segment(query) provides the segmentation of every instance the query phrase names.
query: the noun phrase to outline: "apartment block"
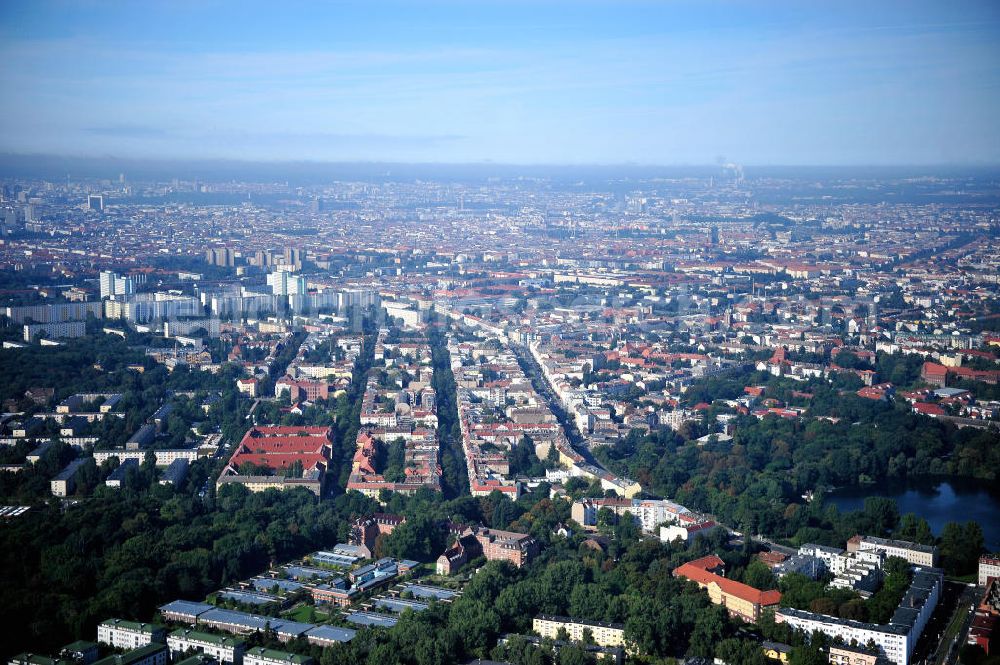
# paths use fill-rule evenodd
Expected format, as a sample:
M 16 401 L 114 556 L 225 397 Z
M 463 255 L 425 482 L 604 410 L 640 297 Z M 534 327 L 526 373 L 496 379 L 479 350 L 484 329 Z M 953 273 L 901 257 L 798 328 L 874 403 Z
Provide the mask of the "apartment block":
M 624 624 L 598 622 L 553 615 L 539 615 L 533 619 L 533 630 L 543 637 L 556 639 L 560 629 L 564 628 L 571 641 L 579 641 L 583 640 L 585 630 L 589 629 L 596 644 L 603 647 L 624 647 Z
M 241 665 L 245 649 L 245 642 L 241 639 L 201 632 L 190 629 L 179 629 L 167 636 L 167 644 L 172 658 L 176 659 L 190 649 L 217 659 L 221 664 Z
M 914 543 L 907 541 L 888 539 L 870 536 L 856 536 L 848 541 L 848 551 L 879 551 L 884 553 L 886 557 L 894 556 L 902 558 L 915 566 L 936 567 L 938 562 L 938 550 L 936 546 L 931 546 Z
M 995 577 L 1000 578 L 1000 556 L 983 556 L 979 559 L 978 572 L 978 585 L 982 587 L 987 586 L 990 578 Z

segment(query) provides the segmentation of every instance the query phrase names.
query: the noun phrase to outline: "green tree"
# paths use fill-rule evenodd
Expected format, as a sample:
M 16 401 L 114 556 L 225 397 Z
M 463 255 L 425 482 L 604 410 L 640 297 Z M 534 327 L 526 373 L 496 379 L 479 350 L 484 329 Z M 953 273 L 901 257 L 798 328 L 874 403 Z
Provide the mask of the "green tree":
M 777 581 L 771 570 L 761 560 L 754 560 L 746 568 L 743 575 L 743 580 L 745 584 L 761 590 L 777 589 Z
M 895 538 L 927 545 L 934 544 L 935 540 L 934 536 L 927 521 L 913 513 L 908 513 L 903 516 L 899 527 L 894 534 Z
M 427 562 L 435 560 L 444 551 L 445 541 L 445 534 L 435 519 L 426 514 L 407 517 L 407 521 L 396 527 L 384 540 L 382 546 L 385 554 L 399 558 L 413 559 L 418 561 Z
M 947 572 L 954 575 L 964 575 L 974 572 L 978 564 L 978 560 L 983 548 L 984 540 L 982 529 L 975 521 L 969 521 L 963 525 L 955 522 L 949 522 L 943 527 L 940 543 L 940 552 L 942 563 Z
M 698 615 L 694 623 L 694 628 L 691 634 L 688 652 L 693 655 L 711 658 L 714 653 L 715 645 L 720 642 L 725 635 L 727 622 L 724 610 L 716 605 L 706 609 Z
M 760 644 L 752 640 L 729 638 L 721 641 L 716 645 L 715 656 L 730 665 L 765 665 L 767 660 L 762 651 Z

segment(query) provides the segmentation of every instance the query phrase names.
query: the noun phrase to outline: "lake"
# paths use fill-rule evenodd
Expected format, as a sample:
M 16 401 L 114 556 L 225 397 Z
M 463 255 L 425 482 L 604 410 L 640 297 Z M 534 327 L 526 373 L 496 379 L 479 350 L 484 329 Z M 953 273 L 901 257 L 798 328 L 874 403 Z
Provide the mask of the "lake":
M 1000 551 L 1000 490 L 995 483 L 973 479 L 949 479 L 929 478 L 895 484 L 863 485 L 838 488 L 827 495 L 826 500 L 836 505 L 842 513 L 862 509 L 865 497 L 880 496 L 895 499 L 901 515 L 912 512 L 926 520 L 935 534 L 939 536 L 944 525 L 951 521 L 957 522 L 976 521 L 983 529 L 986 549 L 993 552 Z

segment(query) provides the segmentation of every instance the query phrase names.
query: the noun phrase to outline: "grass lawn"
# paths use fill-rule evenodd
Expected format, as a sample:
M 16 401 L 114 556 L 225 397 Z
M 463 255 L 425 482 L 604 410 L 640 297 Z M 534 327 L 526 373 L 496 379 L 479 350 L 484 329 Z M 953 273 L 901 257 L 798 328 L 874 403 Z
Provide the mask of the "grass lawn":
M 302 604 L 295 607 L 284 615 L 287 618 L 296 621 L 309 623 L 310 622 L 324 622 L 329 618 L 329 614 L 317 609 L 310 605 Z M 311 615 L 311 610 L 315 610 Z

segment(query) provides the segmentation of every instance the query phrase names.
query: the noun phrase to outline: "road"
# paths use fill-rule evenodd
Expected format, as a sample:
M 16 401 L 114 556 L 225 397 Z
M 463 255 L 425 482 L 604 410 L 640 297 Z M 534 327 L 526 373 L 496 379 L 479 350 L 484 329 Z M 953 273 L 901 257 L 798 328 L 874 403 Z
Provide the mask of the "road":
M 790 556 L 794 555 L 798 553 L 797 549 L 781 545 L 762 537 L 758 535 L 751 538 L 751 541 L 765 546 L 774 551 Z
M 510 347 L 517 357 L 523 370 L 535 389 L 546 401 L 550 409 L 556 417 L 573 449 L 578 453 L 583 456 L 587 463 L 604 471 L 609 471 L 594 458 L 590 451 L 585 445 L 584 438 L 577 428 L 574 422 L 570 420 L 557 396 L 542 373 L 541 369 L 526 347 L 515 343 L 509 343 Z
M 914 653 L 915 661 L 926 653 L 926 665 L 953 665 L 957 663 L 959 650 L 964 643 L 971 620 L 974 614 L 972 610 L 977 597 L 977 589 L 973 586 L 946 581 L 939 605 L 928 624 L 921 639 L 918 643 Z

